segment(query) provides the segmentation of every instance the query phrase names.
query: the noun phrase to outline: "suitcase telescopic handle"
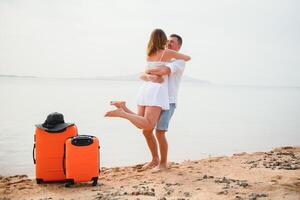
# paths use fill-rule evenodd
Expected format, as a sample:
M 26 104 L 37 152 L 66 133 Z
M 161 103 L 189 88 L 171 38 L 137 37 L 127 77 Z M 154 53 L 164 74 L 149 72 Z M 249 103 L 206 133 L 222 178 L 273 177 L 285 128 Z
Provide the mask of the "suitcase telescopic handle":
M 36 144 L 34 142 L 32 155 L 33 157 L 33 161 L 35 165 L 36 163 L 35 152 Z

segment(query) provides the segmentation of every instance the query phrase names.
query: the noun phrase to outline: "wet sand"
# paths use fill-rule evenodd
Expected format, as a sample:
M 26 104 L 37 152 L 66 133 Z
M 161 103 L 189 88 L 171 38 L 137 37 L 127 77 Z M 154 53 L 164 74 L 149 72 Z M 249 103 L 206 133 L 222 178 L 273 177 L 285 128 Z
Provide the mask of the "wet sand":
M 275 199 L 300 200 L 300 147 L 280 147 L 268 152 L 260 152 L 250 153 L 242 152 L 231 156 L 213 157 L 201 160 L 187 161 L 180 163 L 169 162 L 169 169 L 158 173 L 154 173 L 150 170 L 141 170 L 142 164 L 127 167 L 105 168 L 101 168 L 101 173 L 99 177 L 98 185 L 94 187 L 89 183 L 82 183 L 66 188 L 63 183 L 54 183 L 37 185 L 35 180 L 30 179 L 25 175 L 18 175 L 6 177 L 0 176 L 0 200 L 9 199 L 41 199 L 45 200 L 56 199 L 62 200 L 63 199 L 116 199 L 141 200 L 145 199 L 168 200 L 199 199 L 203 200 L 210 199 L 216 200 L 221 199 L 239 200 L 243 199 L 252 200 L 260 199 L 264 200 L 268 199 L 277 200 Z

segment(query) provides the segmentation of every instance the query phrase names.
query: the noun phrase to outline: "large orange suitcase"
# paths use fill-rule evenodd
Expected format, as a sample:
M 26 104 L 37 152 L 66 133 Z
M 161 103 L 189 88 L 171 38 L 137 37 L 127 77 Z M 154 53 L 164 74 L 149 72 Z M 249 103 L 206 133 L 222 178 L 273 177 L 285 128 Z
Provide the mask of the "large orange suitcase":
M 65 181 L 65 176 L 62 165 L 64 152 L 64 145 L 66 140 L 71 137 L 78 135 L 77 127 L 74 125 L 72 125 L 60 132 L 48 132 L 40 128 L 36 128 L 34 138 L 35 141 L 33 151 L 33 157 L 34 163 L 36 167 L 36 182 L 39 184 L 43 182 L 56 181 Z
M 87 135 L 79 135 L 72 138 L 67 139 L 65 146 L 65 151 L 64 158 L 65 162 L 64 164 L 67 183 L 66 182 L 66 187 L 74 184 L 75 183 L 93 181 L 93 186 L 96 186 L 97 184 L 99 173 L 100 164 L 99 141 L 96 137 Z

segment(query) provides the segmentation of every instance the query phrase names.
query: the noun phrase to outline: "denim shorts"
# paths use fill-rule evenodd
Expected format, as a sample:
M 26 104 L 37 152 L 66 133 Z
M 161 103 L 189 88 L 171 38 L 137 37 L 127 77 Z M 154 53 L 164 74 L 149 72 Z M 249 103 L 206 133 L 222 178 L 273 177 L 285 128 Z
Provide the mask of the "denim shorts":
M 170 103 L 169 108 L 170 106 L 169 110 L 162 110 L 158 121 L 156 127 L 156 129 L 164 131 L 167 131 L 168 129 L 169 123 L 174 112 L 176 107 L 176 104 L 174 103 Z

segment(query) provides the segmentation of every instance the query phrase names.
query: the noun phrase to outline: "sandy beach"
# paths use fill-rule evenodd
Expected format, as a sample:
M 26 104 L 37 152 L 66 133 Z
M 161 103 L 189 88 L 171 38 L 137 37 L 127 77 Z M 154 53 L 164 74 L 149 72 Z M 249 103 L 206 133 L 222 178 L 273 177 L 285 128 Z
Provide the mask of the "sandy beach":
M 142 164 L 125 167 L 106 168 L 102 167 L 98 185 L 92 188 L 91 183 L 85 183 L 77 184 L 69 188 L 65 188 L 64 183 L 53 183 L 37 185 L 34 179 L 30 179 L 25 175 L 18 175 L 6 177 L 0 176 L 0 199 L 41 199 L 45 200 L 56 199 L 131 199 L 137 200 L 148 199 L 166 200 L 171 199 L 176 200 L 199 199 L 203 200 L 208 199 L 227 199 L 236 200 L 247 199 L 251 200 L 260 199 L 270 199 L 274 200 L 278 199 L 296 200 L 300 200 L 300 147 L 280 147 L 267 152 L 261 152 L 249 153 L 243 152 L 229 156 L 215 157 L 200 160 L 186 161 L 179 163 L 170 162 L 168 170 L 154 174 L 151 170 L 141 170 Z

